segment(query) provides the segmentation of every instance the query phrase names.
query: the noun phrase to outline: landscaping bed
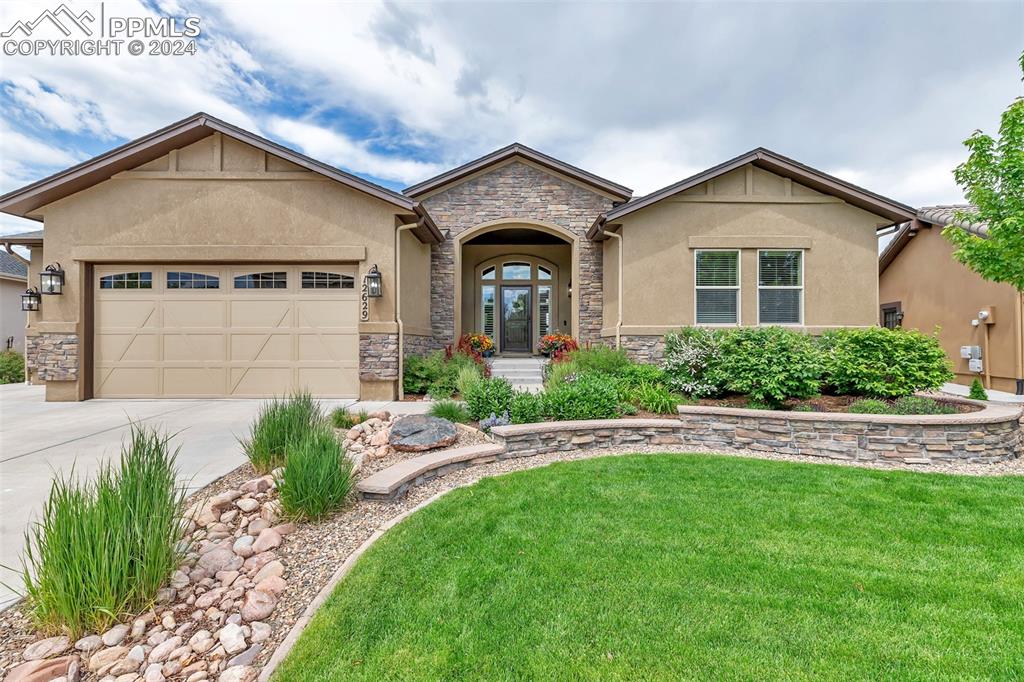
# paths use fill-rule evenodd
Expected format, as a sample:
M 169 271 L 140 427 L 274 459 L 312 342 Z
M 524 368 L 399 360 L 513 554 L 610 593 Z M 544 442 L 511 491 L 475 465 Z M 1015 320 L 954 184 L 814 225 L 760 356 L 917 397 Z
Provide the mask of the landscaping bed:
M 895 410 L 894 401 L 876 401 L 889 409 L 884 412 L 869 412 L 857 411 L 858 404 L 863 404 L 865 399 L 859 396 L 845 395 L 820 395 L 805 399 L 787 399 L 773 409 L 784 411 L 869 414 L 901 414 Z M 698 405 L 714 407 L 728 407 L 744 409 L 765 409 L 764 405 L 751 400 L 749 396 L 733 395 L 719 398 L 702 398 L 695 401 Z M 925 398 L 934 401 L 935 407 L 927 413 L 935 414 L 948 413 L 968 413 L 982 410 L 981 406 L 938 396 Z M 932 407 L 929 403 L 917 402 L 917 406 Z

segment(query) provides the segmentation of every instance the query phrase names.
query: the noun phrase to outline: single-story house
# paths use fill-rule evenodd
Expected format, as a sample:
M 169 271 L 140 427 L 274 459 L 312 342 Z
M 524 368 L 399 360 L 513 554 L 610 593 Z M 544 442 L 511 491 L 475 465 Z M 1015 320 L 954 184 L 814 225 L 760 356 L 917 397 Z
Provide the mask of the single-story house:
M 51 400 L 79 400 L 91 397 L 263 397 L 303 386 L 322 396 L 385 399 L 398 395 L 403 358 L 443 347 L 467 332 L 485 332 L 494 338 L 499 354 L 533 354 L 541 335 L 566 332 L 583 342 L 619 345 L 638 357 L 658 359 L 664 332 L 682 325 L 787 325 L 809 331 L 877 323 L 876 231 L 914 218 L 914 209 L 760 148 L 646 196 L 634 198 L 631 189 L 516 143 L 396 193 L 210 116 L 200 113 L 0 198 L 0 211 L 45 222 L 45 240 L 32 243 L 31 281 L 50 265 L 65 272 L 63 294 L 42 296 L 40 311 L 30 315 L 28 360 Z
M 21 296 L 27 288 L 27 265 L 18 255 L 0 248 L 0 350 L 15 350 L 23 353 L 24 347 L 26 315 L 21 310 Z
M 931 332 L 937 328 L 942 345 L 953 363 L 958 383 L 969 384 L 979 376 L 985 388 L 1024 395 L 1024 296 L 1011 285 L 986 280 L 953 258 L 954 245 L 941 233 L 948 224 L 980 236 L 987 235 L 987 225 L 960 221 L 955 215 L 958 210 L 971 210 L 970 205 L 921 207 L 914 219 L 901 225 L 879 257 L 879 322 L 886 327 L 901 326 Z

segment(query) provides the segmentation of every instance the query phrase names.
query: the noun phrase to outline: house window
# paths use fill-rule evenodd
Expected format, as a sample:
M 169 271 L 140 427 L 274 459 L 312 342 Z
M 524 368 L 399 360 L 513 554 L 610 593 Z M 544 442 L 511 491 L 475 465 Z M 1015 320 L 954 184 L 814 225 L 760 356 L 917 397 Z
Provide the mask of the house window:
M 543 266 L 538 265 L 538 280 L 552 280 L 552 273 L 550 269 Z
M 234 289 L 283 289 L 287 288 L 287 272 L 264 272 L 260 273 L 251 273 L 234 277 Z
M 495 286 L 491 285 L 485 285 L 481 287 L 482 312 L 482 325 L 483 333 L 493 339 L 495 330 Z
M 302 289 L 354 289 L 354 277 L 331 272 L 309 271 L 303 271 L 301 285 Z
M 886 328 L 893 329 L 900 327 L 904 318 L 900 301 L 893 303 L 887 303 L 880 306 L 880 325 Z
M 760 324 L 801 324 L 803 303 L 803 252 L 799 250 L 758 251 L 758 320 Z
M 537 287 L 538 297 L 538 332 L 540 336 L 549 335 L 551 328 L 551 297 L 552 287 L 549 285 L 540 285 Z M 538 268 L 542 270 L 545 268 Z
M 152 272 L 130 272 L 128 273 L 121 273 L 103 276 L 100 279 L 100 289 L 152 289 Z
M 531 279 L 531 266 L 529 263 L 515 262 L 509 262 L 502 265 L 502 279 L 507 280 L 527 280 Z
M 488 280 L 495 280 L 496 270 L 495 266 L 491 266 L 484 269 L 481 274 L 481 279 Z
M 695 251 L 695 280 L 696 320 L 697 324 L 737 324 L 739 320 L 739 251 Z
M 184 272 L 167 272 L 167 289 L 219 289 L 219 277 L 202 273 Z

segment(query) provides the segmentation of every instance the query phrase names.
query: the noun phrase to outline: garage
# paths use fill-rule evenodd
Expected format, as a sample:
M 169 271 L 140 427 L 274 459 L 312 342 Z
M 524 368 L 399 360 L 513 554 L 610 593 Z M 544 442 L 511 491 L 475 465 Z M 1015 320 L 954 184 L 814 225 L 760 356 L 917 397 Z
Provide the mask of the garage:
M 93 396 L 99 398 L 185 398 L 208 397 L 252 398 L 277 396 L 302 388 L 322 397 L 355 398 L 359 396 L 359 370 L 358 299 L 355 284 L 357 270 L 355 264 L 216 264 L 135 264 L 93 266 Z

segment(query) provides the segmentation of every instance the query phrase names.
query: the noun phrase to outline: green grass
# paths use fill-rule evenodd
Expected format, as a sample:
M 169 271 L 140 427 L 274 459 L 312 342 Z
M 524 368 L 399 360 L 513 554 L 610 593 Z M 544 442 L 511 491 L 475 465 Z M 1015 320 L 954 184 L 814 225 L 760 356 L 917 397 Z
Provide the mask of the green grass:
M 330 414 L 330 420 L 333 427 L 337 429 L 343 429 L 347 430 L 358 424 L 362 423 L 368 419 L 368 414 L 364 409 L 356 413 L 349 412 L 347 408 L 339 407 L 333 410 Z
M 299 438 L 313 427 L 324 422 L 324 415 L 319 405 L 308 392 L 300 392 L 283 399 L 274 399 L 261 405 L 256 419 L 251 426 L 249 436 L 240 440 L 240 445 L 257 473 L 265 474 L 284 464 L 286 449 L 289 443 Z
M 308 430 L 298 439 L 288 444 L 283 473 L 277 480 L 277 488 L 282 511 L 291 518 L 316 521 L 323 518 L 343 505 L 352 485 L 352 468 L 332 430 L 322 424 Z
M 467 423 L 472 420 L 464 405 L 458 402 L 450 400 L 441 400 L 432 404 L 428 411 L 429 415 L 457 423 Z
M 123 445 L 119 468 L 104 462 L 93 482 L 80 482 L 72 477 L 55 477 L 41 519 L 26 532 L 26 553 L 22 575 L 27 611 L 35 626 L 48 633 L 67 632 L 74 639 L 86 632 L 104 632 L 117 618 L 145 610 L 181 559 L 177 545 L 180 536 L 185 490 L 176 486 L 175 451 L 170 451 L 166 435 L 133 424 L 129 442 Z
M 973 478 L 695 455 L 658 455 L 606 458 L 560 464 L 491 479 L 450 494 L 400 524 L 369 550 L 314 618 L 274 680 L 424 680 L 935 679 L 1021 679 L 1024 668 L 1024 478 Z

